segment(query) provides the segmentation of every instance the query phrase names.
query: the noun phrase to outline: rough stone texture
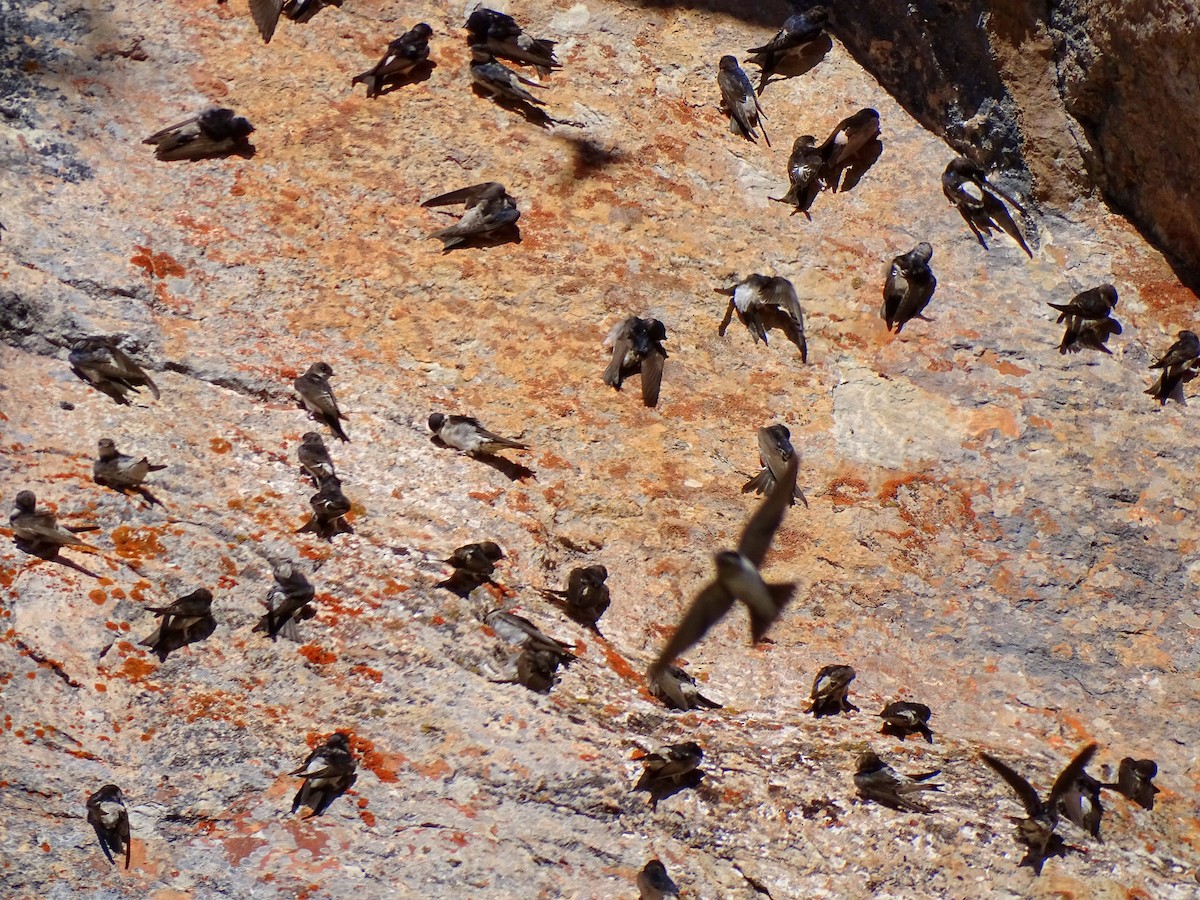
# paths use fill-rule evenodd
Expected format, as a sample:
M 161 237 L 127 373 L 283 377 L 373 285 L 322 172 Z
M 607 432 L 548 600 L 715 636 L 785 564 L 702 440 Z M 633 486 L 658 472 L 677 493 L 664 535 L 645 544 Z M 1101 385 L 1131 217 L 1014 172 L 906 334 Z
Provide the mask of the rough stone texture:
M 715 59 L 772 31 L 716 12 L 607 3 L 531 3 L 519 13 L 560 43 L 566 67 L 546 92 L 551 111 L 587 128 L 542 131 L 469 91 L 460 2 L 421 6 L 437 35 L 430 79 L 368 102 L 348 82 L 419 15 L 359 0 L 260 43 L 243 3 L 50 4 L 1 3 L 6 85 L 0 140 L 1 499 L 30 486 L 68 522 L 98 522 L 98 554 L 71 554 L 101 574 L 99 582 L 0 545 L 1 895 L 17 897 L 626 897 L 643 862 L 657 854 L 692 898 L 786 897 L 1196 896 L 1199 547 L 1193 486 L 1200 450 L 1191 408 L 1148 399 L 1148 360 L 1194 319 L 1195 299 L 1131 227 L 1090 201 L 1041 222 L 1033 261 L 1002 236 L 985 252 L 942 198 L 938 178 L 952 150 L 918 126 L 838 44 L 807 74 L 766 89 L 773 150 L 731 137 L 715 105 Z M 777 418 L 791 425 L 811 506 L 791 512 L 768 559 L 768 576 L 799 581 L 799 595 L 764 645 L 749 650 L 740 610 L 687 656 L 722 711 L 676 715 L 649 699 L 639 675 L 754 505 L 738 488 L 755 464 L 754 429 Z M 1098 740 L 1097 775 L 1126 755 L 1157 757 L 1163 794 L 1153 813 L 1111 796 L 1101 845 L 1064 825 L 1069 841 L 1085 848 L 1032 877 L 1009 833 L 1015 799 L 975 757 L 982 748 L 1016 761 L 1043 790 L 1075 747 Z M 554 635 L 577 640 L 581 659 L 545 698 L 483 675 L 496 642 L 472 615 L 495 597 L 461 600 L 434 587 L 449 549 L 488 537 L 508 548 L 504 595 Z M 289 394 L 290 380 L 317 357 L 331 361 L 353 444 L 334 447 L 358 531 L 330 546 L 297 534 L 312 489 L 297 473 L 294 448 L 310 425 Z M 885 153 L 851 193 L 819 197 L 810 223 L 777 204 L 790 140 L 869 104 L 882 113 Z M 757 348 L 743 329 L 715 335 L 726 298 L 711 291 L 731 268 L 790 276 L 806 306 L 811 366 L 784 342 Z M 417 206 L 422 197 L 494 177 L 522 203 L 522 243 L 443 254 L 428 237 L 447 217 Z M 119 407 L 72 376 L 57 342 L 85 332 L 125 332 L 164 390 L 161 402 Z M 160 165 L 139 139 L 212 101 L 229 104 L 255 122 L 256 158 Z M 669 357 L 659 409 L 603 385 L 601 340 L 619 315 L 650 312 L 667 323 Z M 900 767 L 942 767 L 950 791 L 926 819 L 856 802 L 849 771 L 868 741 Z M 536 479 L 523 482 L 430 445 L 424 419 L 434 408 L 475 412 L 499 432 L 525 434 Z M 306 748 L 337 728 L 349 729 L 362 763 L 359 783 L 318 821 L 286 815 Z M 299 646 L 250 633 L 270 580 L 266 555 L 286 550 L 314 568 L 318 611 Z M 1122 293 L 1113 357 L 1058 355 L 1054 313 L 1046 305 L 1106 279 Z M 877 314 L 885 262 L 928 239 L 939 284 L 925 321 L 888 336 Z M 216 634 L 159 664 L 135 644 L 155 627 L 147 610 L 202 583 L 215 591 Z M 639 751 L 690 738 L 707 749 L 704 785 L 649 808 L 631 793 Z M 598 641 L 536 596 L 583 561 L 607 564 L 614 598 Z M 149 509 L 89 482 L 100 436 L 171 466 L 151 479 L 166 508 Z M 110 779 L 126 790 L 135 840 L 132 870 L 109 867 L 83 818 L 86 795 Z M 830 661 L 854 664 L 856 715 L 815 721 L 803 714 L 813 673 Z M 934 707 L 935 745 L 881 738 L 875 711 L 903 696 Z

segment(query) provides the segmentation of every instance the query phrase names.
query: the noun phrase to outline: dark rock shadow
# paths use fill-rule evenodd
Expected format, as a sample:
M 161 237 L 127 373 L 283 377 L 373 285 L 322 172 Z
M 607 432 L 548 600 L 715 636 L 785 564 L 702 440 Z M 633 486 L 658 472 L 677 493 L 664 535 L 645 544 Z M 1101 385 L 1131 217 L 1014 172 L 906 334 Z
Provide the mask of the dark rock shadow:
M 455 570 L 449 577 L 437 583 L 436 587 L 446 589 L 454 593 L 462 599 L 466 599 L 478 588 L 487 583 L 494 583 L 491 578 L 462 570 Z
M 513 482 L 527 478 L 536 479 L 536 472 L 521 464 L 503 457 L 486 454 L 461 454 L 495 469 Z M 452 449 L 436 435 L 432 435 L 429 441 L 441 449 Z
M 651 809 L 655 809 L 660 801 L 667 799 L 684 790 L 698 788 L 705 777 L 705 772 L 700 769 L 695 769 L 682 776 L 677 781 L 670 779 L 663 779 L 643 789 L 650 794 Z
M 1013 218 L 1004 202 L 984 189 L 983 194 L 983 209 L 971 210 L 959 207 L 959 211 L 981 245 L 985 249 L 990 249 L 984 235 L 990 237 L 994 230 L 999 230 L 1013 239 L 1031 259 L 1032 253 L 1027 244 L 1022 231 Z
M 607 148 L 589 138 L 566 134 L 561 139 L 568 143 L 572 155 L 573 177 L 577 180 L 581 180 L 623 162 L 626 156 L 616 147 Z
M 522 244 L 522 238 L 519 225 L 514 223 L 491 231 L 463 238 L 460 242 L 450 246 L 443 246 L 443 255 L 461 250 L 472 249 L 476 250 L 487 249 L 508 244 Z
M 831 184 L 834 192 L 846 193 L 852 191 L 859 183 L 865 174 L 878 160 L 883 152 L 883 142 L 877 139 L 868 144 L 836 170 Z
M 436 61 L 427 60 L 402 75 L 389 76 L 381 80 L 379 91 L 366 99 L 375 99 L 410 86 L 428 81 L 437 67 Z
M 822 62 L 833 47 L 832 41 L 828 35 L 822 35 L 817 38 L 789 53 L 775 68 L 768 79 L 760 81 L 757 91 L 761 97 L 767 86 L 806 74 Z
M 14 544 L 21 551 L 42 560 L 60 565 L 66 568 L 74 570 L 99 580 L 100 576 L 75 562 L 61 555 L 62 548 L 57 545 L 49 545 L 27 541 L 14 537 Z
M 143 486 L 139 486 L 121 487 L 93 479 L 94 483 L 107 488 L 129 499 L 131 493 L 139 495 L 150 506 L 165 506 L 149 489 Z

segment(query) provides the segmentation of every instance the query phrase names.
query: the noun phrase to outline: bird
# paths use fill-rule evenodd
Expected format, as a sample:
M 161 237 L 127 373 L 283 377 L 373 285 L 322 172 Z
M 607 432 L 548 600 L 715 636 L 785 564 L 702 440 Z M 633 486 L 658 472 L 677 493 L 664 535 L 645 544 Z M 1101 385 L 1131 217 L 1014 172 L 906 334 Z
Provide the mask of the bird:
M 155 157 L 161 161 L 198 160 L 253 152 L 248 138 L 255 130 L 252 124 L 244 117 L 236 115 L 232 109 L 211 107 L 196 116 L 163 129 L 144 139 L 142 143 L 155 146 Z
M 64 526 L 58 524 L 56 514 L 47 509 L 38 507 L 35 492 L 28 490 L 21 490 L 14 499 L 14 509 L 9 520 L 16 542 L 27 545 L 33 550 L 54 551 L 61 547 L 72 547 L 96 551 L 96 548 L 77 538 L 78 533 L 99 530 L 99 526 Z
M 542 589 L 542 595 L 559 607 L 574 621 L 587 627 L 599 636 L 598 622 L 611 603 L 610 592 L 605 582 L 609 574 L 603 564 L 573 568 L 569 574 L 566 591 Z
M 759 456 L 761 471 L 742 486 L 741 493 L 748 493 L 752 491 L 757 495 L 769 494 L 778 480 L 784 477 L 789 461 L 797 455 L 791 442 L 789 429 L 782 424 L 761 427 L 757 433 Z M 806 508 L 809 504 L 801 488 L 797 484 L 788 505 L 795 506 L 795 499 L 800 499 Z
M 816 138 L 812 135 L 803 135 L 795 139 L 787 164 L 787 171 L 789 182 L 789 189 L 783 198 L 769 198 L 776 202 L 787 203 L 795 207 L 793 213 L 802 212 L 811 220 L 809 210 L 822 186 L 821 175 L 824 164 L 823 152 L 816 144 Z
M 425 23 L 419 23 L 400 37 L 390 42 L 384 55 L 374 67 L 353 77 L 351 86 L 362 83 L 367 86 L 367 98 L 375 98 L 389 84 L 401 80 L 427 61 L 429 54 L 429 40 L 433 32 L 431 27 Z
M 997 227 L 1009 235 L 1032 259 L 1032 254 L 1021 231 L 1017 226 L 1004 204 L 1008 204 L 1023 216 L 1027 212 L 1015 198 L 996 185 L 989 182 L 983 169 L 967 157 L 958 156 L 949 163 L 942 176 L 943 193 L 951 204 L 956 207 L 971 229 L 981 246 L 988 249 L 984 234 Z
M 131 844 L 129 818 L 121 788 L 112 784 L 106 784 L 90 796 L 86 802 L 87 820 L 92 826 L 103 850 L 110 863 L 116 864 L 114 855 L 124 855 L 125 859 L 124 869 L 128 869 L 130 865 Z
M 665 865 L 658 859 L 650 859 L 637 876 L 637 884 L 639 891 L 639 900 L 668 900 L 679 897 L 679 889 L 672 879 L 668 875 Z
M 188 644 L 205 639 L 213 633 L 217 624 L 211 613 L 213 595 L 208 588 L 199 588 L 164 607 L 148 607 L 148 611 L 161 618 L 158 628 L 139 644 L 146 646 L 164 662 L 171 652 Z
M 715 556 L 717 576 L 700 590 L 691 603 L 673 634 L 646 674 L 652 682 L 682 653 L 701 639 L 714 624 L 724 617 L 739 598 L 746 606 L 750 615 L 752 644 L 760 641 L 791 598 L 795 588 L 794 583 L 765 583 L 759 570 L 776 531 L 781 523 L 794 491 L 798 460 L 795 456 L 788 463 L 784 473 L 746 524 L 736 551 L 720 551 Z
M 558 667 L 568 661 L 566 657 L 553 651 L 537 649 L 532 647 L 526 647 L 517 655 L 515 681 L 536 693 L 548 693 L 554 684 Z
M 1190 330 L 1180 330 L 1177 335 L 1177 340 L 1161 357 L 1150 365 L 1151 369 L 1162 369 L 1160 376 L 1153 386 L 1145 392 L 1159 401 L 1162 406 L 1175 392 L 1180 383 L 1193 377 L 1195 373 L 1193 365 L 1200 356 L 1200 337 Z
M 768 330 L 778 327 L 800 352 L 802 363 L 807 363 L 807 350 L 803 314 L 795 288 L 789 280 L 783 277 L 753 274 L 739 281 L 736 275 L 730 275 L 725 287 L 715 288 L 716 292 L 731 296 L 717 334 L 723 337 L 735 311 L 739 320 L 750 332 L 756 344 L 760 341 L 769 346 Z
M 781 29 L 765 44 L 747 51 L 751 56 L 748 61 L 760 67 L 760 82 L 757 93 L 761 94 L 771 76 L 785 57 L 795 50 L 821 37 L 828 20 L 828 10 L 822 6 L 814 6 L 806 10 L 792 14 L 785 21 Z
M 664 364 L 668 354 L 662 344 L 667 338 L 665 327 L 659 319 L 631 316 L 614 325 L 603 343 L 604 348 L 611 348 L 612 357 L 603 374 L 604 382 L 620 391 L 626 376 L 640 370 L 643 403 L 647 407 L 656 407 L 659 398 Z
M 914 318 L 924 318 L 922 314 L 933 295 L 937 282 L 928 265 L 934 251 L 928 242 L 920 242 L 908 253 L 893 258 L 885 280 L 883 292 L 883 303 L 880 313 L 889 332 L 894 329 L 897 336 L 908 321 Z
M 300 641 L 296 622 L 312 617 L 315 613 L 309 605 L 315 597 L 315 589 L 297 565 L 285 559 L 274 559 L 272 563 L 273 574 L 276 584 L 271 587 L 265 602 L 267 611 L 254 628 L 254 632 L 265 632 L 275 641 L 279 635 L 294 641 Z
M 667 665 L 661 672 L 657 672 L 649 682 L 649 690 L 651 695 L 662 701 L 667 707 L 680 711 L 690 711 L 696 709 L 721 709 L 722 705 L 705 697 L 700 693 L 695 681 L 686 671 L 676 665 Z
M 842 171 L 869 145 L 876 141 L 880 134 L 880 118 L 878 112 L 871 108 L 864 108 L 839 122 L 827 139 L 816 149 L 823 160 L 820 175 L 822 183 L 836 193 L 838 189 Z
M 352 504 L 343 493 L 340 480 L 335 474 L 320 481 L 317 492 L 310 497 L 311 517 L 296 533 L 312 533 L 329 542 L 337 534 L 354 532 L 353 528 L 343 517 L 352 510 Z
M 490 52 L 482 48 L 473 48 L 470 66 L 470 74 L 473 82 L 481 88 L 491 100 L 538 106 L 546 106 L 545 102 L 536 97 L 522 86 L 543 87 L 538 82 L 525 78 L 498 62 Z
M 306 371 L 292 383 L 310 417 L 327 425 L 340 440 L 349 443 L 349 439 L 340 422 L 347 418 L 340 410 L 329 382 L 334 373 L 332 368 L 327 362 L 319 361 L 310 365 Z
M 695 742 L 689 741 L 679 744 L 667 746 L 657 753 L 649 754 L 642 758 L 643 771 L 633 791 L 653 791 L 665 785 L 678 786 L 684 778 L 698 768 L 704 757 L 702 748 Z
M 495 571 L 495 563 L 506 556 L 503 551 L 496 542 L 486 541 L 462 546 L 454 550 L 450 557 L 443 561 L 449 564 L 457 570 L 489 578 Z
M 819 671 L 814 680 L 811 693 L 812 703 L 808 711 L 815 717 L 824 717 L 858 709 L 848 701 L 849 686 L 856 676 L 855 670 L 848 665 L 826 665 Z
M 466 212 L 456 224 L 435 232 L 428 237 L 442 240 L 444 252 L 463 243 L 474 237 L 491 233 L 515 224 L 521 216 L 515 200 L 507 191 L 503 184 L 496 182 L 487 182 L 451 191 L 425 201 L 420 205 L 425 208 L 447 205 L 464 204 Z
M 898 701 L 888 704 L 878 715 L 885 721 L 880 733 L 898 737 L 902 740 L 912 734 L 921 734 L 929 743 L 933 743 L 933 734 L 928 725 L 931 715 L 931 709 L 924 704 L 908 701 Z
M 561 64 L 554 55 L 555 42 L 547 39 L 535 39 L 526 34 L 511 16 L 487 8 L 476 8 L 469 16 L 465 25 L 468 35 L 468 43 L 472 50 L 479 49 L 490 55 L 533 66 L 541 77 L 547 77 L 553 69 L 560 68 Z
M 1066 322 L 1066 329 L 1059 348 L 1061 354 L 1079 351 L 1081 343 L 1106 353 L 1110 352 L 1103 344 L 1111 333 L 1121 334 L 1121 326 L 1109 316 L 1118 303 L 1118 293 L 1112 284 L 1103 284 L 1097 287 L 1079 293 L 1067 304 L 1048 303 L 1051 307 L 1059 311 L 1057 323 Z M 1081 334 L 1085 327 L 1093 333 L 1091 338 L 1081 341 Z M 1102 329 L 1094 329 L 1100 323 L 1106 323 Z
M 529 446 L 516 440 L 503 437 L 488 430 L 475 418 L 468 416 L 434 413 L 429 416 L 428 427 L 445 445 L 474 457 L 494 455 L 500 451 L 507 449 L 527 450 Z
M 1090 834 L 1097 840 L 1100 840 L 1100 827 L 1103 814 L 1103 808 L 1100 802 L 1101 783 L 1084 772 L 1080 772 L 1075 781 L 1070 784 L 1058 800 L 1058 811 L 1070 821 Z
M 1122 333 L 1122 327 L 1119 321 L 1111 317 L 1092 321 L 1082 320 L 1075 329 L 1068 327 L 1060 347 L 1060 353 L 1074 353 L 1088 348 L 1112 355 L 1106 346 L 1108 338 Z
M 911 795 L 925 791 L 940 791 L 944 785 L 927 782 L 938 774 L 940 770 L 911 775 L 902 774 L 887 764 L 873 751 L 868 749 L 859 756 L 853 780 L 859 793 L 863 798 L 876 801 L 888 807 L 920 813 L 932 812 L 931 808 L 917 801 Z
M 75 342 L 69 354 L 69 362 L 74 374 L 120 404 L 129 405 L 128 394 L 139 393 L 142 387 L 147 388 L 155 400 L 159 399 L 161 393 L 150 376 L 119 347 L 120 335 L 105 336 L 98 335 L 83 338 Z
M 1104 786 L 1115 790 L 1149 811 L 1154 809 L 1154 796 L 1160 791 L 1153 783 L 1153 778 L 1158 774 L 1158 767 L 1154 760 L 1125 757 L 1120 762 L 1118 772 L 1118 782 Z
M 722 98 L 722 105 L 730 117 L 730 133 L 739 134 L 751 142 L 756 142 L 757 133 L 756 128 L 761 128 L 765 143 L 770 147 L 769 137 L 761 120 L 765 118 L 754 87 L 734 56 L 726 55 L 720 58 L 718 66 L 718 84 Z
M 294 798 L 291 810 L 292 815 L 303 805 L 313 810 L 310 817 L 321 816 L 333 801 L 355 782 L 356 762 L 351 752 L 348 736 L 341 732 L 336 732 L 309 754 L 303 765 L 288 774 L 302 777 L 304 781 Z
M 140 459 L 118 452 L 114 441 L 109 438 L 103 438 L 98 441 L 98 457 L 93 464 L 93 482 L 120 491 L 128 489 L 138 490 L 153 503 L 162 504 L 151 494 L 141 487 L 148 473 L 163 470 L 168 466 L 151 464 L 146 456 Z
M 303 470 L 308 473 L 319 488 L 323 479 L 336 476 L 336 469 L 324 441 L 319 433 L 310 431 L 303 434 L 301 443 L 297 450 L 298 460 Z
M 1016 794 L 1025 809 L 1026 818 L 1013 820 L 1017 823 L 1017 840 L 1029 849 L 1023 864 L 1030 864 L 1040 875 L 1044 861 L 1061 847 L 1061 840 L 1055 834 L 1058 822 L 1059 801 L 1072 786 L 1089 763 L 1097 748 L 1095 742 L 1081 748 L 1055 780 L 1044 803 L 1029 782 L 998 758 L 986 753 L 980 754 L 982 760 L 1005 780 Z
M 556 640 L 546 635 L 529 620 L 502 608 L 491 609 L 484 615 L 483 622 L 494 631 L 497 636 L 511 644 L 524 648 L 556 654 L 565 661 L 575 658 L 570 645 Z
M 269 43 L 276 29 L 281 14 L 290 20 L 300 23 L 306 23 L 325 7 L 341 7 L 344 0 L 248 0 L 252 17 L 265 43 Z

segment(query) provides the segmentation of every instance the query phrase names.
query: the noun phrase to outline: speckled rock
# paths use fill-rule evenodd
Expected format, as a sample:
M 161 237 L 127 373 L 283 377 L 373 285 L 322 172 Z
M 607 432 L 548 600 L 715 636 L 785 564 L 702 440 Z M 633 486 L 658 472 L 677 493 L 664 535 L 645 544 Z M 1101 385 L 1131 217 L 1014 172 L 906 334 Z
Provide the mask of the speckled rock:
M 0 798 L 0 896 L 629 898 L 645 860 L 659 856 L 689 897 L 1196 896 L 1199 551 L 1193 486 L 1200 450 L 1191 407 L 1146 398 L 1149 361 L 1194 321 L 1195 299 L 1129 225 L 1090 200 L 1039 215 L 1033 260 L 1002 236 L 985 252 L 941 195 L 939 176 L 954 151 L 911 118 L 837 43 L 809 72 L 765 89 L 771 149 L 733 137 L 716 107 L 715 60 L 768 38 L 772 28 L 713 11 L 610 2 L 539 2 L 514 9 L 535 34 L 556 38 L 565 69 L 545 79 L 548 110 L 584 126 L 541 129 L 471 92 L 460 2 L 407 8 L 356 0 L 260 41 L 243 2 L 1 3 L 6 91 L 0 128 L 0 500 L 29 487 L 68 524 L 97 524 L 94 553 L 64 553 L 98 578 L 0 546 Z M 810 507 L 790 511 L 766 564 L 768 577 L 799 582 L 798 595 L 764 644 L 750 649 L 740 609 L 687 655 L 688 668 L 724 709 L 674 714 L 650 698 L 640 675 L 755 505 L 739 488 L 756 466 L 755 428 L 775 420 L 790 426 Z M 1162 792 L 1152 813 L 1109 795 L 1101 845 L 1065 824 L 1073 851 L 1033 878 L 1009 832 L 1015 798 L 976 757 L 981 749 L 1012 759 L 1043 791 L 1075 747 L 1100 742 L 1094 773 L 1110 778 L 1123 755 L 1158 759 Z M 330 441 L 356 529 L 328 544 L 300 533 L 313 489 L 295 464 L 300 435 L 314 427 L 292 397 L 291 382 L 314 359 L 329 360 L 352 444 Z M 820 134 L 863 105 L 880 110 L 885 152 L 852 191 L 818 197 L 811 222 L 778 204 L 791 137 Z M 806 310 L 810 366 L 784 340 L 756 346 L 743 328 L 716 335 L 726 298 L 713 291 L 731 270 L 789 276 Z M 490 680 L 499 642 L 477 615 L 496 604 L 515 606 L 580 655 L 547 696 Z M 444 253 L 428 236 L 448 220 L 421 199 L 490 178 L 503 181 L 521 204 L 521 241 Z M 602 384 L 603 338 L 619 316 L 650 313 L 666 323 L 668 358 L 659 408 Z M 163 164 L 139 140 L 215 100 L 254 122 L 255 157 Z M 163 390 L 123 408 L 70 374 L 64 342 L 94 332 L 120 333 Z M 869 744 L 902 769 L 942 768 L 948 789 L 925 818 L 858 802 L 850 776 L 857 753 Z M 336 728 L 351 732 L 359 781 L 318 820 L 288 815 L 304 755 Z M 531 445 L 522 479 L 431 444 L 425 418 L 434 410 L 467 412 Z M 932 242 L 938 287 L 924 320 L 890 336 L 878 315 L 885 264 L 921 239 Z M 1059 355 L 1056 313 L 1047 306 L 1104 280 L 1121 292 L 1113 354 Z M 435 29 L 430 77 L 369 101 L 349 81 L 419 19 Z M 254 633 L 277 554 L 304 565 L 318 593 L 298 644 Z M 156 627 L 149 610 L 204 584 L 214 591 L 215 634 L 159 662 L 137 643 Z M 652 807 L 632 792 L 642 752 L 687 739 L 705 747 L 704 780 Z M 613 600 L 598 637 L 563 617 L 536 592 L 591 562 L 607 565 Z M 109 780 L 124 788 L 135 840 L 130 871 L 108 865 L 85 820 L 86 796 Z M 96 439 L 109 436 L 126 452 L 169 465 L 148 481 L 165 506 L 153 508 L 90 482 Z M 508 551 L 496 582 L 463 599 L 436 587 L 453 547 L 486 538 Z M 804 714 L 813 674 L 831 662 L 853 664 L 855 714 L 818 720 Z M 875 712 L 900 697 L 931 705 L 936 744 L 881 737 Z

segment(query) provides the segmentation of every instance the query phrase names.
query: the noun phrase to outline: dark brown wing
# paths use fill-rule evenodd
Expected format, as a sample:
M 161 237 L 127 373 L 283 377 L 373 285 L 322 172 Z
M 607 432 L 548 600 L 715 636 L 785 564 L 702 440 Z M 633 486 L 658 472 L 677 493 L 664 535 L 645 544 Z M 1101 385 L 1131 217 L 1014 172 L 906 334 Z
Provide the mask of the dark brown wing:
M 468 207 L 473 206 L 473 201 L 477 201 L 479 196 L 488 191 L 498 187 L 503 189 L 499 183 L 489 182 L 458 189 L 435 197 L 421 203 L 421 207 L 429 207 L 446 205 L 463 204 Z
M 626 319 L 618 325 L 612 333 L 612 358 L 603 375 L 604 383 L 619 389 L 622 383 L 622 370 L 624 366 L 624 362 L 633 345 L 631 335 L 630 320 Z
M 1055 780 L 1046 803 L 1047 808 L 1055 809 L 1060 798 L 1072 787 L 1084 770 L 1097 750 L 1098 745 L 1092 742 L 1081 749 Z
M 794 454 L 787 464 L 783 478 L 777 479 L 773 488 L 747 523 L 738 546 L 738 551 L 757 568 L 761 566 L 774 535 L 779 526 L 790 503 L 795 489 L 799 460 Z
M 249 0 L 249 5 L 252 16 L 265 43 L 269 43 L 276 29 L 285 0 Z
M 718 580 L 714 579 L 704 587 L 691 603 L 668 642 L 650 669 L 650 677 L 655 678 L 682 653 L 701 639 L 711 627 L 728 613 L 736 600 Z
M 1033 787 L 1020 775 L 1000 760 L 986 753 L 980 753 L 981 759 L 1004 779 L 1018 796 L 1028 815 L 1032 817 L 1040 815 L 1045 808 Z
M 653 350 L 641 360 L 641 383 L 644 405 L 648 407 L 655 407 L 658 401 L 665 359 L 665 355 L 655 350 Z

